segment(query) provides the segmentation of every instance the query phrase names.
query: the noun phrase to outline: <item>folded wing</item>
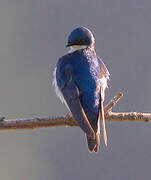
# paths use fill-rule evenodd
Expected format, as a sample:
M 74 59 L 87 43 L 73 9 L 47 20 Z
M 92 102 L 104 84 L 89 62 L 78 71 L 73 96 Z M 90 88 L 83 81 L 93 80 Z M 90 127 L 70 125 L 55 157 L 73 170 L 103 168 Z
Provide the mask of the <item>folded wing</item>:
M 63 65 L 63 64 L 57 67 L 56 75 L 57 83 L 57 84 L 71 112 L 73 116 L 77 122 L 78 124 L 81 128 L 87 135 L 88 136 L 94 139 L 95 137 L 95 133 L 90 124 L 84 111 L 80 102 L 79 93 L 78 87 L 77 86 L 73 78 L 72 69 L 70 66 L 71 65 Z

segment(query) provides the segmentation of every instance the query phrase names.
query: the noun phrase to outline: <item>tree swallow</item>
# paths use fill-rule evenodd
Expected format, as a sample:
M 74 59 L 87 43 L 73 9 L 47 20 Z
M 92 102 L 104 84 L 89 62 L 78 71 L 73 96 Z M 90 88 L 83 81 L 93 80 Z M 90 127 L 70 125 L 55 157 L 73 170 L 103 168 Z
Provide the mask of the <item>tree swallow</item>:
M 105 126 L 104 111 L 103 103 L 105 95 L 105 90 L 107 87 L 107 82 L 109 78 L 109 73 L 106 67 L 100 58 L 96 55 L 95 48 L 95 42 L 94 37 L 91 31 L 84 27 L 78 27 L 71 32 L 68 38 L 68 42 L 66 46 L 70 48 L 67 54 L 60 58 L 54 72 L 54 79 L 53 83 L 57 96 L 64 102 L 79 125 L 86 135 L 87 138 L 88 148 L 90 152 L 98 152 L 100 143 L 100 126 L 102 126 L 102 130 L 105 144 L 107 145 L 107 135 Z

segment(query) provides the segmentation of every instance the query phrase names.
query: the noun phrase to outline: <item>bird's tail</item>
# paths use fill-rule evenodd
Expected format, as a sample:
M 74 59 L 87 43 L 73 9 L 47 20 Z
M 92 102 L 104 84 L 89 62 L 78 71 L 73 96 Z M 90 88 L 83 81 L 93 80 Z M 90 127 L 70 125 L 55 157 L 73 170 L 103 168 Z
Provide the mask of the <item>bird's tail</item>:
M 95 139 L 90 138 L 92 137 L 87 136 L 87 140 L 89 152 L 93 152 L 97 153 L 99 151 L 100 141 L 100 136 L 98 132 L 97 132 L 95 136 Z
M 87 138 L 88 148 L 90 152 L 96 152 L 96 154 L 99 150 L 100 142 L 100 126 L 102 127 L 102 131 L 105 145 L 107 146 L 107 136 L 105 124 L 104 111 L 103 101 L 101 97 L 100 99 L 100 101 L 99 105 L 100 103 L 99 113 L 97 125 L 97 128 L 94 130 L 95 134 L 95 138 L 93 138 L 89 136 L 87 136 Z

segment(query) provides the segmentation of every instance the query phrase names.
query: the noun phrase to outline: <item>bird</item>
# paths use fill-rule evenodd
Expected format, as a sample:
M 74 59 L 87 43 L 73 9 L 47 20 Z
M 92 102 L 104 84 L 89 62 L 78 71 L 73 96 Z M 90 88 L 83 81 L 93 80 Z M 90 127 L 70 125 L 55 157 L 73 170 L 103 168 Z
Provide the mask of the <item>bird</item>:
M 66 54 L 59 58 L 57 65 L 54 71 L 54 76 L 53 85 L 55 89 L 57 95 L 60 99 L 65 104 L 76 121 L 85 134 L 86 136 L 88 147 L 89 152 L 93 153 L 97 153 L 99 151 L 100 141 L 100 133 L 102 132 L 104 140 L 105 145 L 107 146 L 107 134 L 105 124 L 104 112 L 104 108 L 103 104 L 105 96 L 105 91 L 108 86 L 108 82 L 110 74 L 107 68 L 99 56 L 96 55 L 95 48 L 95 41 L 93 33 L 87 28 L 82 26 L 76 28 L 69 34 L 66 46 L 69 49 Z

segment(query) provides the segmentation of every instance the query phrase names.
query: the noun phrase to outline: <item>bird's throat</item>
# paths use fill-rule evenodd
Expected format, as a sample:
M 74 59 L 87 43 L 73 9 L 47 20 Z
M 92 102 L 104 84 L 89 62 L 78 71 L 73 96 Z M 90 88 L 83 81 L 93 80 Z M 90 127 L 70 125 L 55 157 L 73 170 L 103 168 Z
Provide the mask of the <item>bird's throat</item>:
M 68 52 L 69 53 L 71 53 L 77 50 L 79 50 L 87 48 L 87 46 L 85 45 L 72 45 L 74 46 L 70 46 L 70 48 Z

